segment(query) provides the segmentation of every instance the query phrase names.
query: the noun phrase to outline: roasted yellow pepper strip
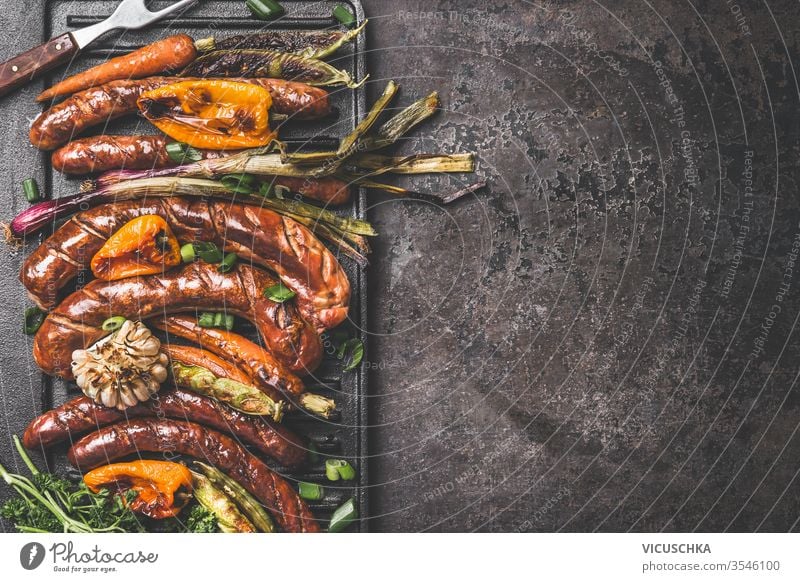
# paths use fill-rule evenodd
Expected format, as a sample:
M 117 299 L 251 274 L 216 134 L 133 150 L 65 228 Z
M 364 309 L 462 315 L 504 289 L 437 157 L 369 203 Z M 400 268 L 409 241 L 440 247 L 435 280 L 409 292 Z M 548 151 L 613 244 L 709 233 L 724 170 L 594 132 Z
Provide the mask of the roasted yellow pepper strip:
M 144 116 L 163 132 L 172 138 L 198 148 L 217 150 L 249 148 L 267 145 L 276 136 L 269 126 L 269 110 L 273 101 L 268 90 L 258 85 L 224 80 L 191 80 L 163 86 L 144 93 L 137 102 Z

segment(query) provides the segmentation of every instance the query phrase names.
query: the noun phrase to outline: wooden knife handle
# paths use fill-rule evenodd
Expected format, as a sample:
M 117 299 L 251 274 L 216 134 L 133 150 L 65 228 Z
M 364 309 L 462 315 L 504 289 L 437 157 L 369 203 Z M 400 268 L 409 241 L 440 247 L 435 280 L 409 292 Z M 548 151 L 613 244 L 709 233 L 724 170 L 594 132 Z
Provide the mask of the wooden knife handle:
M 68 32 L 58 37 L 54 38 L 43 44 L 0 64 L 0 97 L 30 81 L 38 75 L 70 60 L 78 52 L 78 47 Z

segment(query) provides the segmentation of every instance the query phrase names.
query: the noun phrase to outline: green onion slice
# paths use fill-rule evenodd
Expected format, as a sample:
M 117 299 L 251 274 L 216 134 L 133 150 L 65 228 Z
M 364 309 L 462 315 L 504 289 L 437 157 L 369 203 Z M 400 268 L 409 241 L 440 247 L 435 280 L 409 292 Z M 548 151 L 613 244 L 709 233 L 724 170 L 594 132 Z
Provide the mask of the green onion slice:
M 279 283 L 264 290 L 263 295 L 274 302 L 281 303 L 291 299 L 296 296 L 296 293 L 286 287 L 281 283 Z
M 36 181 L 31 178 L 29 178 L 23 181 L 23 190 L 25 195 L 28 202 L 32 203 L 37 201 L 40 199 L 40 195 L 38 185 Z
M 323 487 L 315 483 L 301 482 L 298 485 L 299 494 L 301 498 L 308 500 L 318 500 L 322 499 L 324 495 L 324 491 Z
M 196 257 L 194 243 L 187 243 L 180 248 L 180 252 L 183 263 L 190 263 L 194 261 Z
M 356 22 L 355 16 L 342 4 L 339 4 L 333 8 L 332 14 L 341 24 L 348 27 L 352 27 Z
M 196 162 L 202 160 L 202 155 L 199 151 L 185 143 L 179 142 L 171 142 L 164 147 L 170 159 L 177 164 L 182 164 L 186 162 Z
M 101 328 L 105 331 L 112 332 L 120 329 L 126 320 L 126 318 L 122 316 L 113 316 L 113 317 L 106 319 L 102 324 Z
M 335 510 L 331 518 L 328 529 L 328 533 L 339 533 L 345 529 L 358 518 L 358 511 L 354 498 L 351 498 L 341 506 Z
M 349 481 L 355 478 L 356 474 L 355 470 L 346 460 L 336 459 L 328 459 L 326 462 L 326 476 L 329 480 L 334 481 L 341 479 Z
M 350 371 L 356 368 L 362 361 L 364 353 L 364 346 L 362 341 L 358 338 L 351 338 L 340 345 L 337 355 L 338 358 L 346 362 L 343 371 Z
M 36 332 L 42 324 L 46 316 L 46 312 L 37 307 L 30 307 L 25 310 L 24 315 L 24 332 L 29 335 L 35 334 Z
M 284 8 L 279 3 L 274 0 L 246 0 L 246 5 L 254 16 L 262 20 L 270 20 L 282 16 L 285 12 Z
M 223 273 L 230 272 L 234 267 L 238 259 L 238 255 L 235 253 L 226 253 L 223 258 L 220 262 L 219 267 L 219 271 Z

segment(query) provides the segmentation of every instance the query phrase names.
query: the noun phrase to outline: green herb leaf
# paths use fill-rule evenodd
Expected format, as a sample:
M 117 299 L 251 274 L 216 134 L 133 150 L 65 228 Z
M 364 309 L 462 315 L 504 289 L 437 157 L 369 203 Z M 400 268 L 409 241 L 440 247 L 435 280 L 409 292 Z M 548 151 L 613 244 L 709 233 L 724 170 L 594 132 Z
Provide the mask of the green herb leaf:
M 220 262 L 219 267 L 219 271 L 223 273 L 230 272 L 234 267 L 238 259 L 237 253 L 226 253 L 223 258 Z
M 194 250 L 196 256 L 205 262 L 210 263 L 220 263 L 223 259 L 223 254 L 215 244 L 210 242 L 195 241 L 197 242 L 192 243 Z
M 282 303 L 295 297 L 297 293 L 286 287 L 281 283 L 279 283 L 264 290 L 263 295 L 274 302 Z
M 32 335 L 36 333 L 46 317 L 47 313 L 39 308 L 37 307 L 26 308 L 24 315 L 24 332 L 29 335 Z
M 352 27 L 356 21 L 355 17 L 343 4 L 339 4 L 333 8 L 332 14 L 341 24 L 348 27 Z
M 230 191 L 239 194 L 251 194 L 257 189 L 258 183 L 258 179 L 252 174 L 241 173 L 239 174 L 232 174 L 224 175 L 219 181 Z
M 186 162 L 196 162 L 202 160 L 203 157 L 201 152 L 192 147 L 187 144 L 180 142 L 173 142 L 166 145 L 165 149 L 170 159 L 177 164 L 183 164 Z
M 192 507 L 187 518 L 186 523 L 187 531 L 193 533 L 214 533 L 218 531 L 218 525 L 216 516 L 206 508 L 198 504 Z
M 339 359 L 344 360 L 345 364 L 342 371 L 349 371 L 355 369 L 362 361 L 364 353 L 364 346 L 362 341 L 358 338 L 351 338 L 340 345 L 337 354 Z

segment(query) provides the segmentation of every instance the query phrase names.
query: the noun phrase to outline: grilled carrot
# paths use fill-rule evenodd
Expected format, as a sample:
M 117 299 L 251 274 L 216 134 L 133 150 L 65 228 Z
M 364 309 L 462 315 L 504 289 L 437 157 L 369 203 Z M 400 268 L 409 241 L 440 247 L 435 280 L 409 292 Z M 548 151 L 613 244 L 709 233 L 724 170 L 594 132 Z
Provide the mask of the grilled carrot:
M 185 34 L 177 34 L 155 42 L 125 55 L 119 56 L 99 65 L 67 78 L 41 93 L 36 100 L 40 102 L 47 101 L 59 96 L 71 94 L 115 80 L 143 78 L 161 73 L 180 70 L 193 61 L 197 55 L 193 39 Z

